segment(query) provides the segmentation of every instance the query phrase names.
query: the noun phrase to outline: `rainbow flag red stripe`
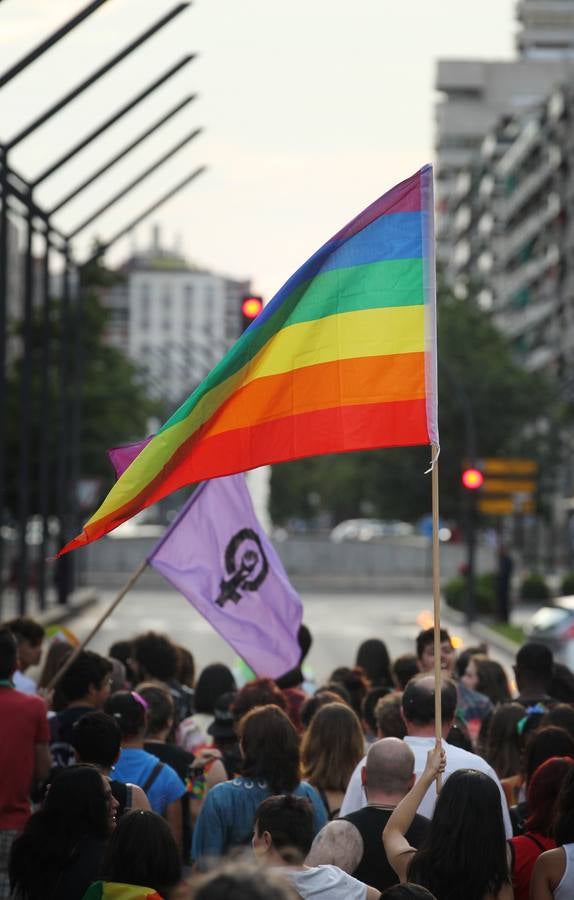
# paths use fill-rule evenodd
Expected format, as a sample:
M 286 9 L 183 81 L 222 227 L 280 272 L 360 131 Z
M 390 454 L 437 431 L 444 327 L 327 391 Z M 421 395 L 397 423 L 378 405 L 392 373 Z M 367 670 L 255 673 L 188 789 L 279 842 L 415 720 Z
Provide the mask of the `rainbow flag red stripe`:
M 320 454 L 399 445 L 438 444 L 436 372 L 436 339 L 432 168 L 428 166 L 387 192 L 337 233 L 293 275 L 231 349 L 130 464 L 78 537 L 68 543 L 61 553 L 97 539 L 143 509 L 182 486 L 264 465 Z

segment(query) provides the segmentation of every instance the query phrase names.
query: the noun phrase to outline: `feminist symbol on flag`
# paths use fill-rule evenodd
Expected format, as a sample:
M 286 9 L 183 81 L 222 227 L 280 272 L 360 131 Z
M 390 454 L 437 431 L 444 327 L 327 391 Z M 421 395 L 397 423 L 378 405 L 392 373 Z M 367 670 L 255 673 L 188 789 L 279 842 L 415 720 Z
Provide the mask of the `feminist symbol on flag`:
M 241 590 L 256 591 L 267 577 L 269 570 L 269 565 L 260 539 L 256 532 L 249 528 L 244 528 L 235 534 L 228 543 L 225 552 L 225 565 L 227 572 L 231 577 L 227 580 L 222 579 L 220 583 L 220 594 L 214 602 L 222 608 L 226 602 L 231 601 L 237 604 L 242 598 Z

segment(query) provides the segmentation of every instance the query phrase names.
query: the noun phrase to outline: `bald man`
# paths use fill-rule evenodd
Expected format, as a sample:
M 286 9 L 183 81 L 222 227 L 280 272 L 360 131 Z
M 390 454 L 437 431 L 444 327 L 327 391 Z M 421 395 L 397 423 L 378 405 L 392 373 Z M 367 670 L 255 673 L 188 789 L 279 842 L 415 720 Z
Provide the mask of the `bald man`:
M 434 747 L 435 743 L 434 676 L 420 674 L 410 680 L 402 696 L 402 716 L 407 732 L 404 742 L 413 750 L 415 760 L 414 774 L 419 778 L 425 767 L 428 751 Z M 455 771 L 462 769 L 475 769 L 487 775 L 497 784 L 501 798 L 501 807 L 507 839 L 511 837 L 513 833 L 508 806 L 502 786 L 495 772 L 487 762 L 475 754 L 445 742 L 454 719 L 457 702 L 456 685 L 446 676 L 442 674 L 441 705 L 443 746 L 446 752 L 446 769 L 443 776 L 445 780 Z M 357 766 L 352 774 L 341 808 L 340 816 L 344 817 L 364 806 L 366 802 L 361 782 L 361 770 L 364 763 L 364 759 Z M 431 819 L 436 801 L 436 790 L 434 784 L 427 792 L 418 809 L 421 815 Z
M 382 832 L 394 808 L 411 788 L 415 781 L 414 767 L 415 759 L 412 749 L 405 742 L 397 738 L 390 737 L 378 741 L 371 745 L 361 772 L 361 778 L 367 801 L 367 805 L 342 819 L 333 820 L 324 827 L 316 837 L 306 861 L 306 865 L 334 864 L 359 880 L 382 891 L 400 881 L 387 860 L 382 843 Z M 417 814 L 409 830 L 411 845 L 418 848 L 428 829 L 428 820 Z

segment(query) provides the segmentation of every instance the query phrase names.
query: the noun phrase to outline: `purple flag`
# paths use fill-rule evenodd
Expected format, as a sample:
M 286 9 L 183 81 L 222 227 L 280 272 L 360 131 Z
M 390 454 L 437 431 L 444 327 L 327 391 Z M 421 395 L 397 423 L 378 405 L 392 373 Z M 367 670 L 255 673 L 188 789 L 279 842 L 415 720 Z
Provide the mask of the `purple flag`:
M 148 558 L 148 562 L 185 596 L 259 676 L 276 678 L 300 664 L 300 651 L 297 636 L 302 616 L 301 600 L 290 584 L 280 559 L 257 520 L 245 479 L 242 473 L 205 482 L 196 491 Z

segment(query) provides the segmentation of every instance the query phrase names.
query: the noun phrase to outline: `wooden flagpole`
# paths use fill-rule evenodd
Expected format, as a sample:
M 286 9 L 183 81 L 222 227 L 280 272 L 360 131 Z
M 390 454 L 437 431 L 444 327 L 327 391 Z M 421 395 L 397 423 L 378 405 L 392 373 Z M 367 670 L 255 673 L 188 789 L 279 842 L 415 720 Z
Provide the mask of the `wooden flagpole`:
M 128 580 L 119 592 L 111 604 L 93 627 L 87 636 L 74 650 L 66 659 L 63 665 L 56 673 L 48 685 L 45 691 L 49 692 L 54 689 L 68 669 L 73 663 L 99 630 L 103 624 L 119 604 L 123 598 L 133 586 L 146 569 L 148 562 L 147 557 L 132 574 Z
M 440 614 L 441 608 L 440 575 L 439 530 L 439 496 L 438 459 L 439 447 L 433 443 L 432 448 L 432 457 L 433 461 L 431 477 L 432 485 L 432 579 L 433 601 L 434 631 L 434 664 L 435 686 L 435 735 L 437 744 L 441 744 L 442 740 L 441 665 L 441 644 L 440 633 L 441 627 Z M 441 788 L 441 778 L 440 773 L 436 780 L 437 794 Z

